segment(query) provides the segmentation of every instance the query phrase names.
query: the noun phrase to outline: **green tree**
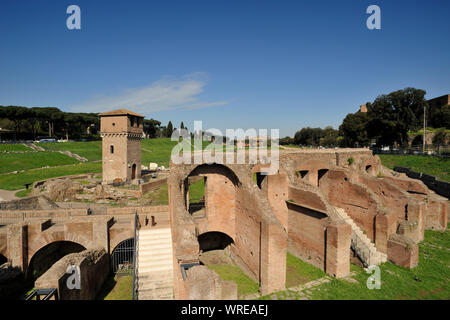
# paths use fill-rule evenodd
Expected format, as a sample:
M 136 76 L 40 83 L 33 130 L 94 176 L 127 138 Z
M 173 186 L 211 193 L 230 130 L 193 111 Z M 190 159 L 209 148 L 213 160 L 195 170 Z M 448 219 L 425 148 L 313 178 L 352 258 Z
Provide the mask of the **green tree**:
M 391 145 L 397 142 L 402 146 L 406 146 L 408 141 L 408 130 L 416 130 L 421 127 L 423 120 L 423 116 L 424 108 L 427 104 L 424 97 L 426 92 L 423 90 L 412 88 L 405 89 L 392 92 L 387 95 L 380 95 L 375 100 L 368 108 L 368 115 L 369 119 L 367 125 L 367 131 L 370 138 L 375 138 L 378 145 Z
M 368 137 L 367 129 L 366 128 L 368 120 L 368 113 L 358 112 L 356 113 L 351 113 L 346 116 L 343 121 L 339 128 L 339 134 L 342 138 L 341 145 L 346 147 L 365 146 L 369 145 L 370 141 Z
M 166 137 L 170 138 L 172 135 L 174 129 L 173 128 L 172 122 L 170 121 L 169 121 L 165 131 L 165 137 Z

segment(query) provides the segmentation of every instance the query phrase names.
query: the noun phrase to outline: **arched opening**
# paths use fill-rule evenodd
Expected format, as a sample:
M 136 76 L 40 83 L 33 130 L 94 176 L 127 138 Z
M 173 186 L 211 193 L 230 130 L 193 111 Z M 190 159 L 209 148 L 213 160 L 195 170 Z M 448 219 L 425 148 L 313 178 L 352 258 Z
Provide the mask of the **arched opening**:
M 0 254 L 0 266 L 7 262 L 8 260 L 4 255 Z
M 134 238 L 129 238 L 119 243 L 114 249 L 111 254 L 111 268 L 114 273 L 129 273 L 132 269 L 133 264 L 134 242 Z
M 133 164 L 132 167 L 132 171 L 131 178 L 132 180 L 136 179 L 136 164 Z
M 200 217 L 205 215 L 205 190 L 207 183 L 207 176 L 195 176 L 188 178 L 188 182 L 189 186 L 188 185 L 189 207 L 189 213 L 195 217 Z
M 321 169 L 319 170 L 318 171 L 318 186 L 320 186 L 320 182 L 321 180 L 324 176 L 329 170 L 327 169 Z
M 202 234 L 198 236 L 198 240 L 201 252 L 205 252 L 213 250 L 223 250 L 230 246 L 230 245 L 234 243 L 233 239 L 225 233 L 214 231 L 208 232 Z
M 257 172 L 255 173 L 254 174 L 254 181 L 257 185 L 259 189 L 262 189 L 262 186 L 263 182 L 267 175 L 263 175 L 261 172 Z
M 77 243 L 69 241 L 57 241 L 49 244 L 38 250 L 33 256 L 30 261 L 29 265 L 27 269 L 27 277 L 34 279 L 36 279 L 44 273 L 54 264 L 62 258 L 67 255 L 73 253 L 77 253 L 86 250 L 85 247 Z
M 213 225 L 219 223 L 224 220 L 233 221 L 236 196 L 236 188 L 240 183 L 234 172 L 224 165 L 218 164 L 204 164 L 196 167 L 184 180 L 184 198 L 187 211 L 191 213 L 194 218 L 202 218 L 207 217 L 211 229 L 217 229 Z
M 372 174 L 372 166 L 371 165 L 367 165 L 365 168 L 365 169 L 368 174 Z
M 113 154 L 114 154 L 114 147 L 112 144 L 110 147 L 110 153 Z

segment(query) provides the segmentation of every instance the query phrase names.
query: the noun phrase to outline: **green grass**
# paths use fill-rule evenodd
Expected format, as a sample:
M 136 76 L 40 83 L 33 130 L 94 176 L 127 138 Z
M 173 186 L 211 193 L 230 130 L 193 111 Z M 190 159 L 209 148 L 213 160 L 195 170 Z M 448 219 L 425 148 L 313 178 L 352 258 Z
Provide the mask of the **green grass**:
M 31 186 L 30 188 L 19 191 L 15 193 L 15 196 L 21 198 L 25 197 L 30 196 L 32 190 Z
M 319 285 L 303 292 L 308 299 L 317 300 L 403 300 L 411 299 L 418 300 L 424 299 L 443 300 L 450 300 L 450 251 L 448 247 L 450 240 L 450 231 L 437 231 L 425 230 L 425 240 L 419 244 L 419 265 L 412 269 L 403 268 L 388 262 L 380 266 L 381 274 L 381 289 L 368 289 L 366 283 L 369 275 L 364 269 L 351 264 L 351 271 L 356 274 L 352 277 L 357 282 L 350 282 L 344 279 L 333 278 L 330 282 Z M 292 291 L 287 290 L 273 294 L 279 299 L 296 299 L 300 298 L 299 294 Z M 262 297 L 262 299 L 270 299 L 272 295 Z
M 153 205 L 163 205 L 168 204 L 168 185 L 166 184 L 162 186 L 145 194 L 144 194 L 143 198 L 146 199 L 151 200 Z
M 47 150 L 52 151 L 69 151 L 87 159 L 90 161 L 101 160 L 102 158 L 102 141 L 91 141 L 89 142 L 73 142 L 51 143 L 42 143 L 37 145 Z
M 132 295 L 133 279 L 132 275 L 127 275 L 125 276 L 117 276 L 108 278 L 105 282 L 100 292 L 97 297 L 98 300 L 132 300 Z
M 286 269 L 286 288 L 291 287 L 306 283 L 323 277 L 325 276 L 325 273 L 320 269 L 311 265 L 292 255 L 289 253 L 287 254 Z
M 0 154 L 0 174 L 9 172 L 39 168 L 46 166 L 54 166 L 74 164 L 79 163 L 79 161 L 75 159 L 60 153 L 48 152 L 29 152 L 31 153 L 16 154 L 12 153 Z
M 171 152 L 173 148 L 178 142 L 171 141 L 170 138 L 159 138 L 157 139 L 146 139 L 142 140 L 141 148 L 142 152 L 141 156 L 143 165 L 148 166 L 150 162 L 156 163 L 160 166 L 162 165 L 168 168 L 170 160 Z
M 27 151 L 32 151 L 32 149 L 22 144 L 0 144 L 0 153 L 5 152 L 10 152 Z
M 441 181 L 445 181 L 450 182 L 450 161 L 448 158 L 444 158 L 427 156 L 401 155 L 385 155 L 381 154 L 383 155 L 379 155 L 383 165 L 391 169 L 395 166 L 409 167 L 411 170 L 424 173 L 438 177 Z
M 36 169 L 23 172 L 16 174 L 4 174 L 0 175 L 0 189 L 12 190 L 16 190 L 24 188 L 24 185 L 30 183 L 40 180 L 63 176 L 81 174 L 95 172 L 101 172 L 102 168 L 102 162 L 87 162 L 74 165 L 63 166 L 59 167 Z
M 220 276 L 223 281 L 231 280 L 235 281 L 238 287 L 238 297 L 242 297 L 246 295 L 257 293 L 259 289 L 258 283 L 253 280 L 244 273 L 238 266 L 230 264 L 218 264 L 216 265 L 209 265 L 208 267 L 216 272 Z
M 189 186 L 189 201 L 190 203 L 194 203 L 198 202 L 203 198 L 204 194 L 204 179 L 202 179 L 190 185 Z

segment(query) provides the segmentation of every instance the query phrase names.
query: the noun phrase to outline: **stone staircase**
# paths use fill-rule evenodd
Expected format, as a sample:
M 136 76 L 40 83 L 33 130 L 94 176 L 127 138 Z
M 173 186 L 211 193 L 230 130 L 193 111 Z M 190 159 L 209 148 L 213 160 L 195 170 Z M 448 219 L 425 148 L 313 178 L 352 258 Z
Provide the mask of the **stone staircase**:
M 356 224 L 347 214 L 344 209 L 336 207 L 335 208 L 341 219 L 351 226 L 352 231 L 351 246 L 366 267 L 373 265 L 378 265 L 383 263 L 387 261 L 387 255 L 377 250 L 374 244 L 362 231 Z
M 137 300 L 160 300 L 173 299 L 174 295 L 173 290 L 173 262 L 172 243 L 171 228 L 140 229 L 138 233 L 137 258 L 136 260 L 137 270 Z

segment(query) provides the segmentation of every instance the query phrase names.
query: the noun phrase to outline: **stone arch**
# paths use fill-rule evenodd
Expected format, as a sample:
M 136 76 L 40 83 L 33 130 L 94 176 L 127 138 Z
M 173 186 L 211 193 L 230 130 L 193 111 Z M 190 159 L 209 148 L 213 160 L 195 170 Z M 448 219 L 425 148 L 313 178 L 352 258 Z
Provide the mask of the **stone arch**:
M 111 267 L 113 272 L 117 272 L 119 270 L 131 270 L 128 268 L 132 267 L 133 262 L 134 246 L 134 237 L 130 237 L 120 242 L 115 246 L 111 252 Z M 126 267 L 126 269 L 123 268 Z
M 202 219 L 207 222 L 198 227 L 204 232 L 213 230 L 223 232 L 234 237 L 235 235 L 235 220 L 237 197 L 237 191 L 241 183 L 235 172 L 226 165 L 213 163 L 215 164 L 206 164 L 198 165 L 188 174 L 184 180 L 184 202 L 189 213 L 190 212 L 189 191 L 189 179 L 198 176 L 204 176 L 206 180 L 204 188 L 204 208 L 200 211 L 196 211 L 193 215 L 194 219 Z
M 62 241 L 53 241 L 42 247 L 31 255 L 29 255 L 29 261 L 28 265 L 26 269 L 26 273 L 27 277 L 31 277 L 35 278 L 40 276 L 47 270 L 55 263 L 68 254 L 80 252 L 86 250 L 86 247 L 78 243 L 70 241 L 60 240 Z
M 218 231 L 209 231 L 198 235 L 197 238 L 199 243 L 199 247 L 201 251 L 206 252 L 204 251 L 217 250 L 221 250 L 225 249 L 234 243 L 234 239 L 226 233 Z
M 362 162 L 362 164 L 360 168 L 360 171 L 363 171 L 372 176 L 375 176 L 377 172 L 376 172 L 378 168 L 378 164 L 374 161 L 370 159 L 367 160 Z
M 122 242 L 130 238 L 133 238 L 134 236 L 133 232 L 135 232 L 130 228 L 125 231 L 123 231 L 117 234 L 111 234 L 110 232 L 110 244 L 111 252 Z
M 319 186 L 319 179 L 333 166 L 329 162 L 312 160 L 300 163 L 297 163 L 295 167 L 295 174 L 296 180 L 300 179 L 305 182 L 314 186 Z
M 32 258 L 38 251 L 51 244 L 57 242 L 71 242 L 76 243 L 82 246 L 86 249 L 92 247 L 92 242 L 76 234 L 66 232 L 64 237 L 60 237 L 58 233 L 49 233 L 46 237 L 42 237 L 42 236 L 35 240 L 33 240 L 33 246 L 29 242 L 28 264 L 30 263 Z

